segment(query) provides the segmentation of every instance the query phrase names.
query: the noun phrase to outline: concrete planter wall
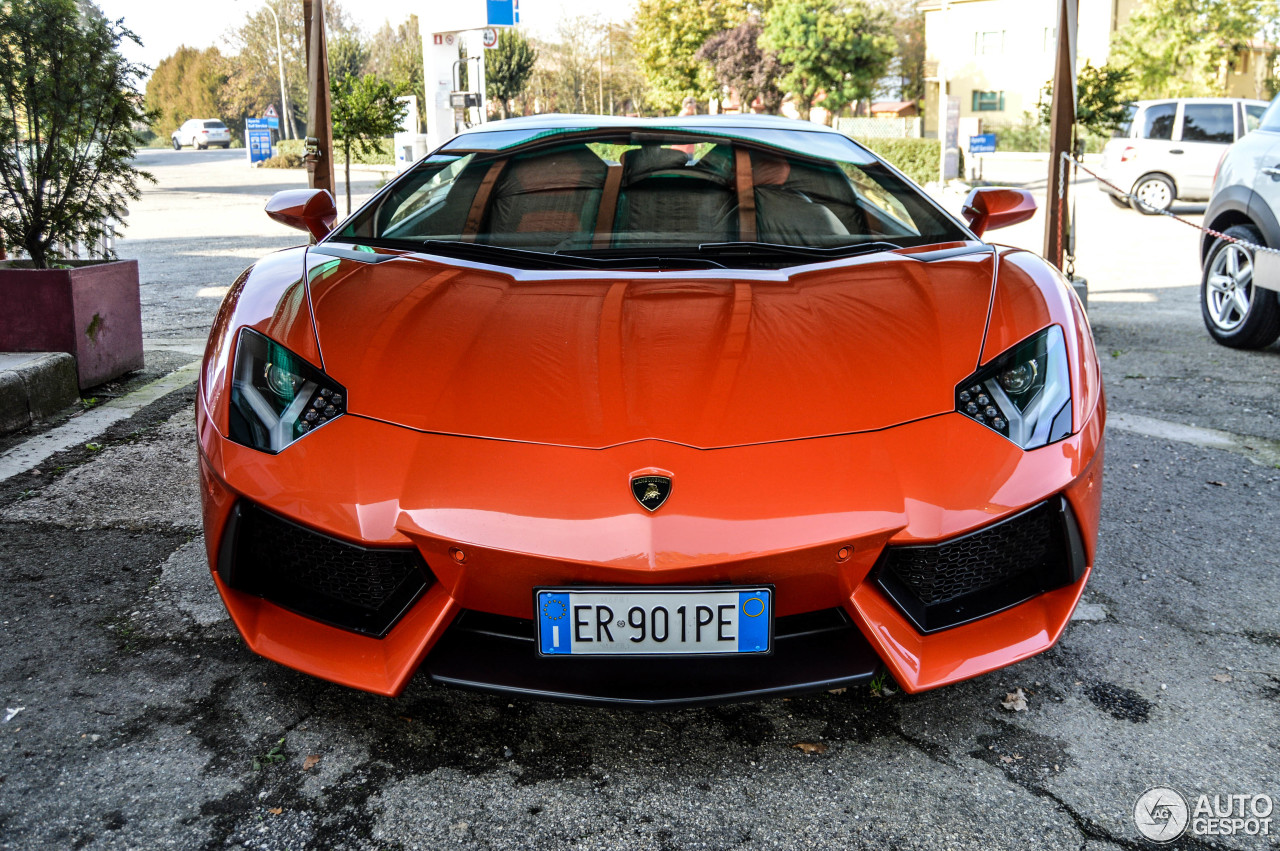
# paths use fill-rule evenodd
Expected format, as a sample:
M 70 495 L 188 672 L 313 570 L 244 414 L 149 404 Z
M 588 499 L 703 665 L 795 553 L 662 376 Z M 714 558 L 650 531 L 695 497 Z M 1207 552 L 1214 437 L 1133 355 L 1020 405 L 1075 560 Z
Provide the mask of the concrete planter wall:
M 76 357 L 79 385 L 82 390 L 143 367 L 143 349 L 138 266 L 134 259 L 59 269 L 40 270 L 27 268 L 0 267 L 0 351 L 21 352 L 68 352 Z

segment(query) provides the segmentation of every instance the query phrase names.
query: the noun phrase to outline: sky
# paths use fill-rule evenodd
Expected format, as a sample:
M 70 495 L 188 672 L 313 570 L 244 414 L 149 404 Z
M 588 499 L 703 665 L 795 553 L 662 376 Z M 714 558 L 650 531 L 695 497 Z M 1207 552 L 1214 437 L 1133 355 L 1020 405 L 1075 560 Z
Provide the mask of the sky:
M 126 26 L 138 34 L 143 43 L 142 49 L 128 43 L 124 50 L 127 57 L 152 67 L 181 46 L 200 48 L 222 44 L 226 34 L 262 5 L 261 0 L 213 0 L 206 2 L 176 4 L 171 0 L 94 0 L 110 19 L 123 18 Z M 634 5 L 634 0 L 603 4 L 596 0 L 519 0 L 521 24 L 535 34 L 544 36 L 553 34 L 562 16 L 587 16 L 601 13 L 601 5 L 607 5 L 613 19 L 626 16 Z M 388 20 L 394 25 L 400 23 L 410 14 L 417 14 L 425 29 L 432 7 L 452 0 L 345 0 L 342 4 L 344 11 L 369 35 Z

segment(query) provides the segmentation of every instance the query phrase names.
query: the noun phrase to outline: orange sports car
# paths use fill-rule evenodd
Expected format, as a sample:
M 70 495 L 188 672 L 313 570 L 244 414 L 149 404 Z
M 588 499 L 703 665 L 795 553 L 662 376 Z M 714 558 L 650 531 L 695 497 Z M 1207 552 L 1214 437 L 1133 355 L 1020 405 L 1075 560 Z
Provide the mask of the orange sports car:
M 896 170 L 845 136 L 821 126 L 769 117 L 731 116 L 661 119 L 543 116 L 486 124 L 458 136 L 399 176 L 340 226 L 329 193 L 300 189 L 275 196 L 267 214 L 310 232 L 314 244 L 266 256 L 235 281 L 213 325 L 196 402 L 205 532 L 213 578 L 237 627 L 253 651 L 316 677 L 395 696 L 416 671 L 440 683 L 536 697 L 639 706 L 704 704 L 848 686 L 885 670 L 912 693 L 1005 667 L 1053 646 L 1070 618 L 1094 561 L 1102 477 L 1104 402 L 1097 358 L 1084 312 L 1061 274 L 1037 255 L 981 241 L 984 230 L 1030 218 L 1036 205 L 1021 189 L 975 189 L 957 221 Z

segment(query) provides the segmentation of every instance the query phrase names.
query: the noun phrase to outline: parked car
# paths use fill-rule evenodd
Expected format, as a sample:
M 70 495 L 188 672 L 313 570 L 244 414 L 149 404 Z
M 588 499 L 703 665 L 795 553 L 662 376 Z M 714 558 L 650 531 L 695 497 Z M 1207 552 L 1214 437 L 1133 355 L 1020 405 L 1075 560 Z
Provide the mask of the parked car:
M 1097 185 L 1118 206 L 1127 206 L 1146 214 L 1168 210 L 1176 200 L 1203 201 L 1209 198 L 1215 168 L 1225 148 L 1256 127 L 1267 106 L 1267 102 L 1235 98 L 1182 98 L 1138 101 L 1129 105 L 1129 118 L 1104 147 L 1101 174 L 1121 190 L 1136 197 L 1131 201 L 1104 184 Z
M 1036 204 L 1025 189 L 975 188 L 959 221 L 868 150 L 827 127 L 764 115 L 651 119 L 548 115 L 483 124 L 457 136 L 394 180 L 336 230 L 334 199 L 324 190 L 288 190 L 269 201 L 268 214 L 319 241 L 266 256 L 234 282 L 212 327 L 196 400 L 204 524 L 214 582 L 249 649 L 311 675 L 395 696 L 415 673 L 441 683 L 535 697 L 637 706 L 704 704 L 835 688 L 866 681 L 885 668 L 910 693 L 960 681 L 1048 650 L 1066 627 L 1093 565 L 1101 492 L 1105 409 L 1097 355 L 1081 305 L 1058 270 L 1033 253 L 984 243 L 983 230 L 1030 219 Z
M 227 148 L 231 145 L 230 131 L 222 121 L 215 119 L 189 119 L 177 130 L 171 134 L 171 141 L 174 149 L 178 150 L 188 144 L 198 149 L 205 149 L 212 145 Z
M 1280 250 L 1280 98 L 1275 99 L 1261 118 L 1259 127 L 1226 150 L 1215 175 L 1212 196 L 1204 217 L 1205 226 L 1235 239 Z M 1256 252 L 1250 247 L 1204 233 L 1201 242 L 1202 267 L 1201 306 L 1203 319 L 1211 336 L 1221 344 L 1238 348 L 1262 348 L 1280 338 L 1280 293 L 1254 284 Z

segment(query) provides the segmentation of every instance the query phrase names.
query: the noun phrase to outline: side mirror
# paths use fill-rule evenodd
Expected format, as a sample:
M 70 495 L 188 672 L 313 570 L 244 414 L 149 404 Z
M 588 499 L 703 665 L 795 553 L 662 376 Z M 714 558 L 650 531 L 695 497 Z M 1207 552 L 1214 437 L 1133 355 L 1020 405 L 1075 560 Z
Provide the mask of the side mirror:
M 1025 189 L 984 187 L 973 189 L 966 198 L 961 213 L 974 233 L 980 237 L 986 231 L 1008 226 L 1031 219 L 1035 214 L 1037 207 L 1034 197 Z
M 265 211 L 270 218 L 288 226 L 309 232 L 316 241 L 330 234 L 337 219 L 337 211 L 334 199 L 328 191 L 321 189 L 296 189 L 277 192 L 266 204 Z

